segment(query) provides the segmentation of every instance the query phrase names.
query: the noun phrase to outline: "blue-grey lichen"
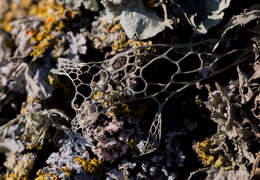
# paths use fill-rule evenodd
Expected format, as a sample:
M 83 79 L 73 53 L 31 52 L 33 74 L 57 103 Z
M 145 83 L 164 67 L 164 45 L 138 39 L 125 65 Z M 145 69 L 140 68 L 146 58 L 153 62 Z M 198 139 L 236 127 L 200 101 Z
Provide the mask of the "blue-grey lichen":
M 32 169 L 33 169 L 36 157 L 38 157 L 34 154 L 32 153 L 28 153 L 23 155 L 10 154 L 8 158 L 4 165 L 7 169 L 6 179 L 12 179 L 10 180 L 17 179 L 29 179 L 29 174 Z
M 99 9 L 98 1 L 96 0 L 76 0 L 78 1 L 70 0 L 58 0 L 60 3 L 65 4 L 66 7 L 70 9 L 76 9 L 80 8 L 81 4 L 82 5 L 87 9 L 94 11 L 98 11 Z
M 220 23 L 224 16 L 224 10 L 230 6 L 230 4 L 231 0 L 221 0 L 215 1 L 217 0 L 201 1 L 191 2 L 186 0 L 181 2 L 183 6 L 183 8 L 186 12 L 189 17 L 190 21 L 193 26 L 195 31 L 198 33 L 203 33 L 203 34 L 207 33 L 210 28 L 215 26 L 219 23 Z
M 41 173 L 49 175 L 55 175 L 61 179 L 68 178 L 71 176 L 71 172 L 75 172 L 73 176 L 84 178 L 89 178 L 88 174 L 91 170 L 90 169 L 86 169 L 87 167 L 87 162 L 91 161 L 90 156 L 87 150 L 93 146 L 87 142 L 81 135 L 77 134 L 72 134 L 69 138 L 62 142 L 64 144 L 60 147 L 59 152 L 52 153 L 46 161 L 48 165 L 41 170 Z M 84 162 L 83 164 L 80 162 Z M 85 164 L 86 162 L 86 166 L 84 166 Z
M 165 29 L 165 25 L 163 21 L 153 12 L 147 9 L 143 6 L 142 1 L 137 0 L 133 0 L 127 1 L 123 0 L 119 1 L 115 0 L 103 0 L 102 3 L 105 7 L 106 13 L 107 18 L 109 18 L 110 22 L 115 18 L 119 19 L 120 23 L 128 37 L 132 39 L 135 35 L 137 39 L 146 39 L 154 36 Z

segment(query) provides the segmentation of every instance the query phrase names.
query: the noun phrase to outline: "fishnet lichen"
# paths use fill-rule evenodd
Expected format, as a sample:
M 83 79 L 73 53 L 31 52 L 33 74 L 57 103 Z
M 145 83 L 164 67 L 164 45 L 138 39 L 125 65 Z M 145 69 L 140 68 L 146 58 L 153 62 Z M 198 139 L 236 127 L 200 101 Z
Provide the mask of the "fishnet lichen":
M 149 132 L 148 138 L 142 150 L 142 154 L 146 154 L 152 152 L 158 147 L 161 137 L 161 114 L 164 106 L 169 99 L 178 93 L 182 91 L 187 87 L 212 76 L 223 69 L 217 70 L 217 64 L 222 60 L 224 56 L 218 56 L 211 53 L 191 51 L 187 53 L 178 53 L 178 49 L 187 47 L 188 45 L 173 46 L 171 45 L 151 45 L 131 49 L 125 52 L 118 54 L 112 58 L 107 60 L 98 62 L 82 63 L 77 64 L 62 58 L 58 60 L 58 68 L 51 71 L 54 73 L 68 76 L 72 82 L 75 88 L 75 95 L 71 103 L 72 107 L 76 112 L 76 116 L 72 121 L 72 127 L 75 132 L 80 129 L 87 140 L 88 138 L 87 134 L 92 124 L 96 121 L 99 114 L 112 110 L 112 106 L 117 104 L 126 103 L 137 100 L 151 98 L 158 104 L 158 108 Z M 194 44 L 190 47 L 202 45 L 204 42 Z M 207 62 L 207 57 L 215 58 L 212 60 Z M 149 74 L 152 70 L 155 76 Z M 243 52 L 246 50 L 237 50 Z M 235 60 L 233 64 L 238 63 Z M 232 51 L 227 53 L 233 53 Z

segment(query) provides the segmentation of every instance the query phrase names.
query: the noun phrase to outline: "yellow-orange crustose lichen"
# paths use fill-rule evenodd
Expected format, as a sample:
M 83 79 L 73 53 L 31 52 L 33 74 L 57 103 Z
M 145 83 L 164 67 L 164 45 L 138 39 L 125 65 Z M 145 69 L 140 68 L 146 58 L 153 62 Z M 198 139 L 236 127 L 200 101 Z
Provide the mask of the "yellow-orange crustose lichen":
M 70 176 L 69 177 L 71 176 L 71 172 L 68 167 L 64 166 L 66 167 L 59 168 L 61 169 L 61 171 L 65 172 L 66 176 Z
M 32 48 L 32 52 L 29 54 L 35 58 L 39 58 L 40 57 L 49 49 L 54 46 L 58 44 L 58 40 L 53 33 L 53 31 L 55 32 L 59 32 L 64 28 L 64 24 L 62 20 L 64 17 L 65 8 L 54 0 L 43 0 L 37 5 L 33 7 L 35 15 L 43 19 L 43 24 L 40 28 L 39 32 L 33 34 L 31 41 L 31 43 L 36 43 L 36 45 Z
M 27 108 L 28 104 L 30 104 L 35 103 L 39 100 L 35 98 L 29 98 L 31 97 L 27 96 L 26 101 L 26 103 L 23 103 L 22 106 L 20 113 L 24 115 L 28 113 L 28 109 Z
M 74 161 L 80 164 L 84 170 L 85 171 L 89 173 L 94 173 L 98 171 L 102 170 L 103 166 L 102 168 L 102 164 L 103 162 L 98 160 L 95 158 L 94 158 L 89 161 L 87 161 L 79 157 L 78 157 L 74 159 Z
M 43 170 L 39 170 L 37 173 L 37 177 L 33 180 L 45 180 L 49 179 L 54 180 L 58 180 L 59 179 L 57 175 L 55 174 L 46 174 L 41 171 Z
M 206 138 L 205 140 L 201 142 L 197 142 L 196 145 L 196 152 L 198 155 L 198 157 L 204 166 L 208 166 L 212 165 L 217 168 L 220 168 L 224 170 L 228 170 L 233 168 L 232 166 L 223 155 L 215 154 L 212 153 L 211 150 L 212 149 L 214 148 L 209 138 Z
M 127 104 L 113 105 L 112 105 L 116 100 L 112 98 L 115 97 L 119 98 L 118 97 L 118 93 L 117 91 L 105 92 L 107 93 L 99 92 L 99 91 L 93 94 L 93 99 L 97 101 L 98 103 L 102 103 L 106 108 L 109 108 L 111 105 L 111 108 L 107 113 L 108 116 L 112 117 L 116 114 L 121 112 L 128 113 L 130 112 L 129 106 Z M 105 101 L 104 99 L 109 99 Z
M 113 41 L 111 45 L 113 50 L 116 52 L 121 52 L 129 48 L 139 47 L 145 45 L 151 45 L 152 43 L 152 41 L 144 42 L 146 41 L 139 41 L 135 39 L 131 39 L 129 40 L 121 25 L 119 20 L 116 20 L 111 23 L 105 22 L 107 21 L 102 21 L 98 28 L 100 30 L 99 35 L 100 36 L 92 39 L 94 44 L 96 48 L 104 48 L 105 44 L 104 46 L 103 42 L 108 42 L 111 38 L 112 36 Z
M 210 148 L 212 148 L 210 141 L 209 137 L 208 139 L 207 137 L 204 141 L 200 142 L 199 141 L 196 145 L 196 153 L 197 153 L 199 158 L 204 166 L 208 166 L 212 164 L 213 164 L 214 160 L 214 156 L 210 154 Z
M 32 47 L 32 51 L 30 54 L 32 57 L 37 58 L 41 57 L 47 50 L 56 45 L 58 41 L 54 34 L 61 31 L 65 26 L 62 20 L 69 17 L 72 19 L 77 12 L 71 12 L 66 10 L 63 5 L 59 4 L 56 0 L 43 0 L 38 2 L 31 0 L 17 1 L 19 2 L 13 1 L 8 9 L 1 14 L 0 21 L 2 25 L 2 29 L 8 32 L 12 31 L 12 27 L 11 22 L 20 18 L 32 16 L 41 18 L 43 22 L 39 29 L 29 29 L 26 31 L 26 35 L 31 37 L 31 43 L 36 45 Z
M 12 28 L 11 22 L 20 18 L 25 17 L 32 14 L 32 9 L 31 9 L 33 2 L 33 0 L 25 0 L 21 1 L 12 1 L 10 5 L 6 10 L 6 11 L 1 14 L 0 20 L 2 25 L 2 29 L 8 32 L 10 32 L 11 31 L 13 27 Z M 3 0 L 2 4 L 7 3 L 8 3 L 7 1 Z
M 33 0 L 24 0 L 20 1 L 12 1 L 10 5 L 1 15 L 0 19 L 2 26 L 3 30 L 10 32 L 12 29 L 11 22 L 20 18 L 22 18 L 30 16 L 35 16 L 39 17 L 43 19 L 45 24 L 48 23 L 50 27 L 53 21 L 54 22 L 63 16 L 64 11 L 64 7 L 58 3 L 54 0 L 45 0 L 38 2 L 37 2 Z M 34 30 L 30 31 L 29 29 L 28 32 L 27 36 L 28 35 L 32 32 L 37 32 Z M 2 3 L 6 3 L 8 2 L 4 2 Z
M 144 42 L 146 41 L 140 41 L 133 39 L 128 39 L 126 34 L 124 33 L 123 29 L 119 23 L 119 21 L 117 21 L 116 20 L 115 25 L 108 25 L 107 28 L 108 32 L 111 33 L 119 32 L 120 38 L 114 40 L 113 49 L 114 50 L 117 52 L 122 52 L 124 50 L 129 47 L 133 48 L 138 47 L 145 45 L 151 45 L 152 43 L 152 41 Z
M 33 168 L 36 157 L 35 155 L 31 153 L 27 153 L 26 155 L 25 153 L 21 159 L 17 161 L 15 155 L 9 157 L 9 163 L 5 165 L 12 170 L 10 174 L 6 174 L 5 179 L 8 180 L 27 180 L 27 179 L 29 180 L 29 173 L 31 170 Z
M 33 150 L 35 148 L 38 150 L 40 150 L 44 147 L 40 146 L 35 147 L 31 144 L 27 144 L 27 146 L 29 150 Z

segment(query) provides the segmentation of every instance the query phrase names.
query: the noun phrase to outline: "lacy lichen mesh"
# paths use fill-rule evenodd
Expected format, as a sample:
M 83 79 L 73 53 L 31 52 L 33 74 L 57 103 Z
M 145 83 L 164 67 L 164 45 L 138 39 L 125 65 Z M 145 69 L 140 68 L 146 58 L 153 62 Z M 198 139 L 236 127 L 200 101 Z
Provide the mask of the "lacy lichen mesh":
M 59 58 L 58 68 L 52 71 L 54 73 L 68 76 L 75 87 L 75 96 L 72 101 L 72 107 L 76 112 L 76 116 L 72 121 L 72 126 L 74 131 L 81 129 L 85 138 L 88 139 L 87 133 L 92 124 L 97 120 L 99 114 L 110 111 L 113 106 L 120 104 L 142 99 L 151 98 L 158 103 L 158 111 L 155 116 L 151 126 L 147 140 L 142 150 L 142 154 L 146 154 L 154 151 L 159 145 L 161 137 L 161 113 L 165 104 L 169 99 L 189 86 L 197 82 L 212 76 L 218 72 L 222 72 L 226 67 L 222 68 L 217 64 L 221 64 L 226 55 L 218 56 L 211 53 L 203 52 L 197 52 L 189 50 L 187 53 L 182 53 L 186 48 L 194 49 L 201 45 L 204 45 L 205 41 L 201 43 L 175 46 L 171 45 L 153 45 L 134 48 L 122 53 L 118 54 L 112 58 L 101 62 L 79 63 L 75 63 L 63 58 Z M 230 67 L 241 61 L 242 57 L 246 54 L 243 50 L 234 50 L 226 53 L 227 55 L 239 52 L 237 59 L 232 60 Z

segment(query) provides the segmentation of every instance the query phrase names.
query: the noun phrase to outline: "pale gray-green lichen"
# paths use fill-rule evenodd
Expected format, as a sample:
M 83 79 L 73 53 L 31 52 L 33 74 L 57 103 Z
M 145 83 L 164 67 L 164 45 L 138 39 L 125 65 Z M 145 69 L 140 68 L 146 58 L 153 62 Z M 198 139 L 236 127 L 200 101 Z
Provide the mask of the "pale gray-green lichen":
M 93 11 L 98 11 L 99 9 L 98 1 L 96 0 L 57 0 L 66 6 L 67 8 L 72 9 L 77 9 L 82 5 L 87 9 Z
M 128 1 L 120 0 L 103 0 L 102 3 L 105 7 L 106 14 L 107 18 L 111 21 L 114 19 L 119 19 L 122 26 L 122 27 L 130 40 L 135 37 L 141 40 L 151 38 L 165 29 L 165 25 L 163 20 L 158 17 L 155 12 L 151 11 L 144 7 L 143 2 L 139 0 L 132 0 Z
M 188 0 L 181 1 L 181 5 L 183 2 L 183 8 L 185 12 L 186 12 L 194 28 L 195 32 L 199 33 L 206 34 L 208 30 L 212 27 L 216 26 L 219 22 L 220 23 L 224 16 L 224 10 L 230 6 L 230 4 L 231 0 L 210 0 L 206 1 L 202 0 L 192 2 Z

